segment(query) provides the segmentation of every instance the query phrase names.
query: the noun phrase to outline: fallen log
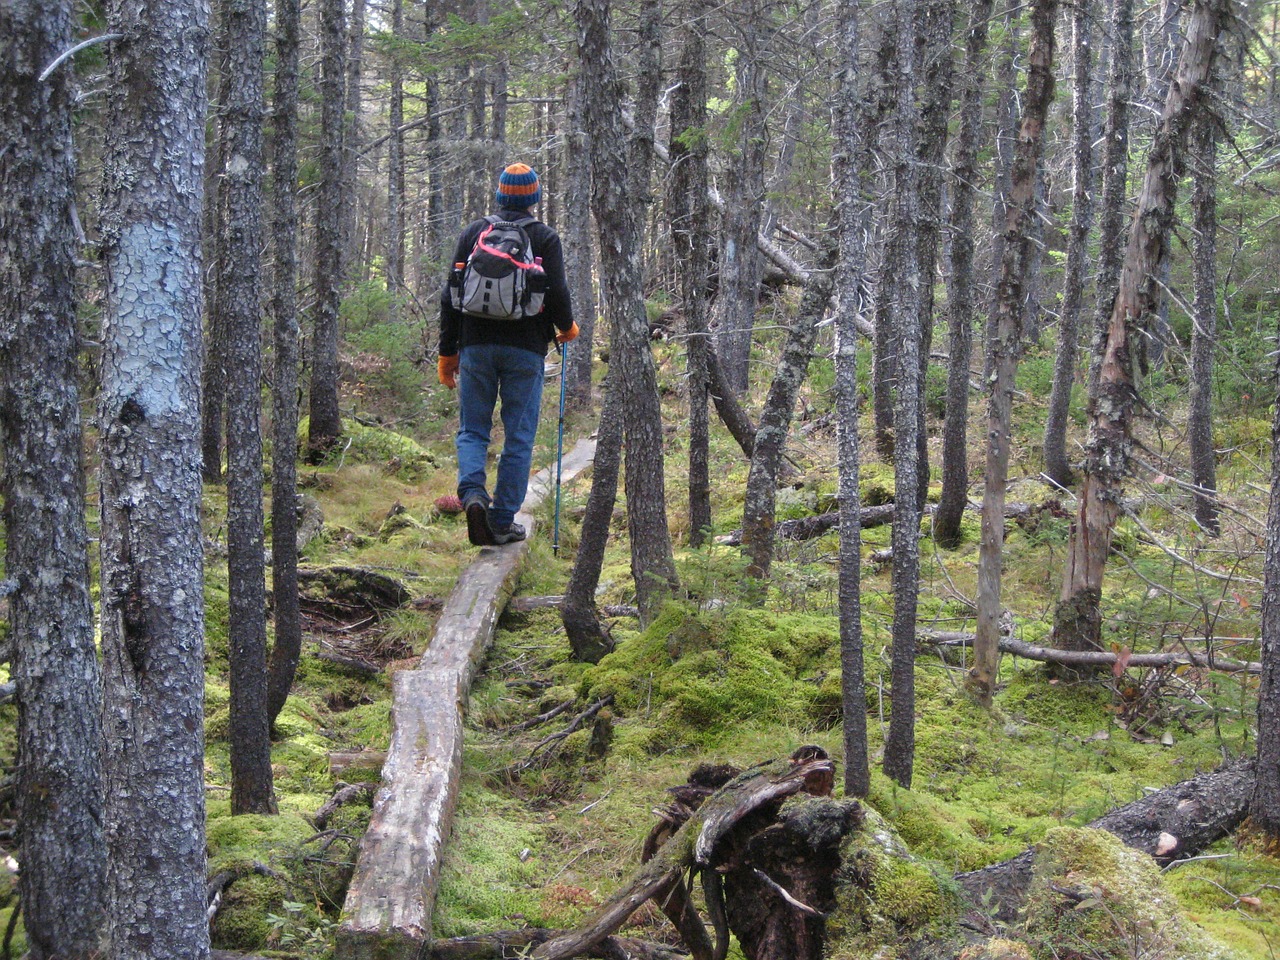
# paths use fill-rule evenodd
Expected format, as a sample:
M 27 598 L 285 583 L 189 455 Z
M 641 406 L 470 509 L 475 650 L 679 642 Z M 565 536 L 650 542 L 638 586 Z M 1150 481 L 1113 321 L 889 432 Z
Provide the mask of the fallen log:
M 1070 666 L 1112 666 L 1122 661 L 1128 667 L 1145 668 L 1186 665 L 1193 665 L 1224 672 L 1261 673 L 1262 664 L 1186 650 L 1157 653 L 1115 653 L 1107 651 L 1071 651 L 1037 646 L 1006 636 L 998 640 L 999 651 L 1035 661 Z M 917 638 L 920 643 L 938 647 L 971 646 L 974 640 L 973 633 L 921 629 L 917 631 Z
M 775 528 L 775 537 L 782 540 L 807 541 L 822 535 L 839 524 L 839 511 L 831 511 L 820 514 L 780 522 Z M 862 528 L 870 528 L 893 522 L 894 506 L 892 503 L 861 508 L 860 523 Z M 726 535 L 717 539 L 718 543 L 730 546 L 741 546 L 742 529 L 737 529 Z
M 1086 825 L 1112 833 L 1129 846 L 1147 853 L 1162 865 L 1188 858 L 1230 833 L 1245 819 L 1254 781 L 1254 759 L 1242 757 L 1214 771 L 1167 787 L 1112 811 Z M 1033 848 L 1009 860 L 955 876 L 957 881 L 975 904 L 981 904 L 999 920 L 1013 921 L 1024 902 L 1031 879 Z
M 507 958 L 528 955 L 529 950 L 563 935 L 565 931 L 536 928 L 528 928 L 522 930 L 504 931 L 488 934 L 432 941 L 421 955 L 424 960 L 503 960 Z M 687 954 L 664 945 L 625 937 L 608 936 L 580 955 L 608 960 L 687 960 Z

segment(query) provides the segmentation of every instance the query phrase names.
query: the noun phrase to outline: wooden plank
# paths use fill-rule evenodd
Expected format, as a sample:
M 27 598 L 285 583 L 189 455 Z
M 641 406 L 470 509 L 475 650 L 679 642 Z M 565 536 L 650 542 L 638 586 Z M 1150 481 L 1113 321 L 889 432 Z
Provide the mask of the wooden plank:
M 485 547 L 462 575 L 442 610 L 427 650 L 416 669 L 396 673 L 393 686 L 392 735 L 369 827 L 362 840 L 336 940 L 336 960 L 410 960 L 418 957 L 431 932 L 431 922 L 444 844 L 451 828 L 461 772 L 462 748 L 462 712 L 475 676 L 494 635 L 497 619 L 512 593 L 519 568 L 530 547 L 528 540 L 499 547 Z M 533 514 L 544 498 L 554 495 L 556 477 L 551 467 L 532 478 L 529 493 L 518 516 L 532 538 L 537 527 Z M 595 443 L 585 439 L 565 454 L 560 483 L 566 483 L 590 465 Z
M 391 742 L 368 828 L 362 839 L 357 864 L 344 906 L 344 919 L 338 933 L 337 956 L 350 960 L 365 960 L 416 957 L 423 942 L 428 939 L 443 845 L 456 801 L 462 749 L 462 717 L 461 692 L 455 672 L 400 671 L 395 675 Z

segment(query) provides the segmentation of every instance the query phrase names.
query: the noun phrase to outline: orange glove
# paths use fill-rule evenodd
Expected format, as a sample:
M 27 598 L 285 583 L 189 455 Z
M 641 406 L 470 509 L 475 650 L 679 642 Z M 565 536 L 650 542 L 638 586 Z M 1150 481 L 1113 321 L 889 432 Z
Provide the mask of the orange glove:
M 440 383 L 450 389 L 457 389 L 457 376 L 459 369 L 459 355 L 453 355 L 441 355 L 438 359 L 438 378 Z
M 562 345 L 576 339 L 580 332 L 578 324 L 574 321 L 568 331 L 561 331 L 557 330 L 555 337 L 556 343 Z

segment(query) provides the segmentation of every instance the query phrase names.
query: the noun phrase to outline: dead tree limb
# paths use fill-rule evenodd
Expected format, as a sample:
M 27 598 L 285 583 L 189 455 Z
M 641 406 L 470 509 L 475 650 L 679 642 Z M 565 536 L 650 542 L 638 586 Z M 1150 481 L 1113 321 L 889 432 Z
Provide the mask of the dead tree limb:
M 372 797 L 375 785 L 371 783 L 343 784 L 334 793 L 317 811 L 312 820 L 313 825 L 319 832 L 327 829 L 329 818 L 341 807 L 360 799 L 367 799 Z
M 533 928 L 433 941 L 424 951 L 422 960 L 501 960 L 515 956 L 524 956 L 526 951 L 563 935 L 564 931 Z M 687 954 L 663 945 L 630 938 L 610 936 L 584 951 L 581 955 L 606 960 L 622 960 L 627 957 L 636 960 L 686 960 Z
M 504 772 L 507 777 L 514 778 L 527 771 L 544 768 L 550 764 L 556 755 L 557 750 L 548 748 L 557 747 L 573 733 L 580 729 L 589 721 L 598 715 L 601 710 L 613 703 L 613 695 L 608 695 L 588 707 L 572 719 L 564 729 L 546 737 L 532 748 L 528 757 L 507 767 Z
M 1173 652 L 1116 654 L 1102 651 L 1073 651 L 1036 646 L 1007 636 L 999 640 L 999 651 L 1035 661 L 1070 666 L 1111 666 L 1123 660 L 1127 667 L 1144 668 L 1185 665 L 1193 665 L 1224 672 L 1241 672 L 1256 674 L 1261 672 L 1261 664 L 1187 650 Z M 971 646 L 975 636 L 970 633 L 921 629 L 917 634 L 920 643 L 935 646 Z
M 1210 844 L 1232 832 L 1246 817 L 1254 780 L 1254 759 L 1240 758 L 1219 769 L 1173 785 L 1121 807 L 1091 822 L 1088 827 L 1109 831 L 1131 847 L 1147 853 L 1163 865 L 1193 856 Z M 990 902 L 998 920 L 1015 920 L 1030 885 L 1033 857 L 1033 848 L 1009 860 L 960 875 L 955 878 L 976 904 Z
M 618 929 L 636 909 L 655 895 L 667 890 L 691 866 L 711 864 L 716 845 L 739 823 L 754 812 L 774 804 L 805 789 L 808 777 L 831 777 L 833 764 L 825 758 L 804 761 L 778 760 L 749 769 L 712 794 L 656 853 L 634 873 L 630 881 L 592 916 L 584 927 L 540 945 L 532 955 L 541 960 L 562 960 L 582 954 Z

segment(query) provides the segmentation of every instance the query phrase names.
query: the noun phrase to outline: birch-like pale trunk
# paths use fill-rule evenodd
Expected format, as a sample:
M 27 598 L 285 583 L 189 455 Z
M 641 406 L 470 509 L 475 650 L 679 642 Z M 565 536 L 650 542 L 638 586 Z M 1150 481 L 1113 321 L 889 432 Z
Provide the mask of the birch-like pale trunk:
M 1129 470 L 1132 441 L 1132 419 L 1137 396 L 1135 368 L 1139 346 L 1136 340 L 1159 312 L 1159 275 L 1165 261 L 1188 130 L 1205 92 L 1216 55 L 1218 36 L 1229 13 L 1230 0 L 1195 0 L 1189 21 L 1182 55 L 1152 144 L 1129 235 L 1119 288 L 1112 307 L 1099 370 L 1096 394 L 1091 398 L 1091 420 L 1079 510 L 1069 543 L 1062 593 L 1055 612 L 1054 645 L 1062 649 L 1098 649 L 1101 643 L 1101 601 L 1105 564 L 1120 511 L 1124 480 Z
M 1027 281 L 1035 244 L 1030 227 L 1035 216 L 1037 172 L 1041 158 L 1045 120 L 1053 97 L 1054 28 L 1059 0 L 1034 0 L 1031 9 L 1031 36 L 1026 87 L 1013 163 L 1004 234 L 994 338 L 989 341 L 992 351 L 992 376 L 988 386 L 987 441 L 977 587 L 977 631 L 974 646 L 974 661 L 965 684 L 983 706 L 990 707 L 998 669 L 1005 498 L 1010 453 L 1012 400 L 1016 370 L 1022 347 Z

